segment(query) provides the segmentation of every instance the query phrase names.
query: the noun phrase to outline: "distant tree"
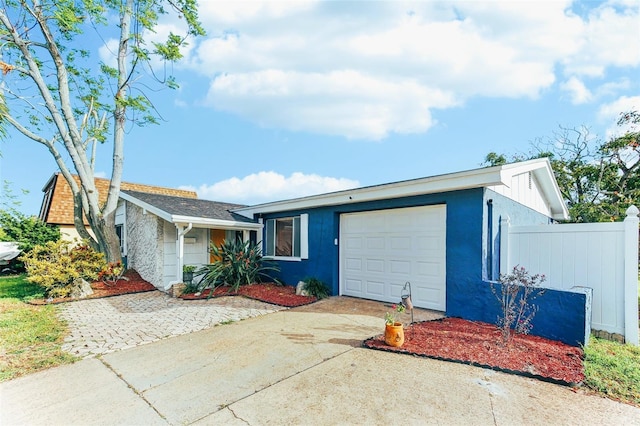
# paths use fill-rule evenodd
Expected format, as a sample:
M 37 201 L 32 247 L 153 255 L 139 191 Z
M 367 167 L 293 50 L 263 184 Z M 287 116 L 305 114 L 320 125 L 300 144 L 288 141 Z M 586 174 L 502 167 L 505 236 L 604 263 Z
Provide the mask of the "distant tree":
M 198 21 L 196 0 L 0 0 L 0 34 L 2 82 L 0 86 L 0 136 L 5 135 L 7 125 L 48 149 L 73 192 L 74 200 L 74 224 L 80 236 L 105 254 L 108 261 L 120 260 L 119 241 L 115 231 L 115 214 L 122 176 L 125 132 L 127 123 L 142 125 L 156 122 L 156 115 L 151 102 L 144 91 L 148 86 L 141 83 L 146 69 L 152 80 L 170 88 L 178 87 L 172 77 L 154 74 L 151 65 L 155 58 L 165 62 L 178 60 L 187 37 L 203 35 L 204 31 Z M 95 181 L 96 144 L 107 143 L 110 124 L 112 124 L 112 163 L 109 189 L 105 203 L 101 204 Z M 177 35 L 171 31 L 162 41 L 156 31 L 160 15 L 176 12 L 185 26 L 184 35 Z M 114 54 L 114 65 L 97 60 L 98 49 L 91 48 L 88 42 L 95 33 Z M 83 214 L 95 235 L 95 240 L 84 227 Z M 71 175 L 75 172 L 80 180 L 79 186 Z M 117 38 L 117 44 L 112 45 L 107 42 L 111 38 Z
M 61 236 L 59 229 L 48 225 L 44 222 L 37 218 L 32 216 L 27 216 L 15 210 L 10 211 L 0 210 L 0 241 L 19 242 L 19 248 L 28 253 L 35 245 L 43 245 L 50 241 L 54 242 L 59 240 Z
M 527 154 L 516 154 L 508 156 L 491 152 L 485 158 L 483 164 L 490 166 L 536 158 L 548 157 L 551 164 L 562 195 L 567 205 L 572 221 L 579 222 L 616 221 L 625 217 L 625 212 L 629 205 L 640 202 L 640 151 L 638 126 L 640 122 L 640 114 L 635 111 L 622 113 L 617 125 L 625 130 L 623 135 L 604 142 L 591 134 L 588 127 L 570 128 L 562 127 L 549 138 L 536 140 L 532 144 L 532 150 Z

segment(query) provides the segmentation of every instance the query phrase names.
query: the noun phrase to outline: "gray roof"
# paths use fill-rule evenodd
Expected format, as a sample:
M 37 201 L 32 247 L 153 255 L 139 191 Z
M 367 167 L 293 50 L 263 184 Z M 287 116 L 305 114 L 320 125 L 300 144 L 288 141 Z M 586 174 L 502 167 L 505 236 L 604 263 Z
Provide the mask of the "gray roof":
M 126 190 L 121 192 L 170 214 L 173 215 L 202 218 L 233 221 L 237 222 L 256 223 L 255 221 L 236 213 L 231 212 L 231 210 L 247 206 L 236 204 L 228 203 L 199 199 L 187 198 Z

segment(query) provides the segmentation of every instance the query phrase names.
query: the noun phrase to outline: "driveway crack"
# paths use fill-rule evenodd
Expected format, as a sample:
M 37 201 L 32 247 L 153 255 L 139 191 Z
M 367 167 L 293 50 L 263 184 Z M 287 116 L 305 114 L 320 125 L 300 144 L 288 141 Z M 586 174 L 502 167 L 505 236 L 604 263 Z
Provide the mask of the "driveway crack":
M 250 423 L 246 420 L 238 416 L 231 407 L 227 406 L 226 408 L 230 411 L 235 418 L 243 422 L 248 425 L 250 425 Z
M 96 358 L 101 361 L 106 368 L 110 370 L 117 377 L 130 389 L 150 407 L 154 411 L 164 420 L 169 423 L 165 415 L 164 415 L 159 411 L 156 408 L 149 400 L 147 400 L 143 393 L 139 391 L 123 377 L 123 375 L 119 373 L 106 361 L 100 356 Z

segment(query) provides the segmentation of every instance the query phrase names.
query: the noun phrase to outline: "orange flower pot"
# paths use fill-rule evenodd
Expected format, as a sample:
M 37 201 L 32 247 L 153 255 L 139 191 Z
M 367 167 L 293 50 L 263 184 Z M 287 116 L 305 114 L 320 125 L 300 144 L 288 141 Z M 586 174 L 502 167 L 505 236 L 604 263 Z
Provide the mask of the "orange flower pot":
M 404 342 L 404 332 L 402 323 L 396 322 L 392 325 L 386 324 L 385 329 L 385 343 L 391 346 L 396 347 L 401 347 Z

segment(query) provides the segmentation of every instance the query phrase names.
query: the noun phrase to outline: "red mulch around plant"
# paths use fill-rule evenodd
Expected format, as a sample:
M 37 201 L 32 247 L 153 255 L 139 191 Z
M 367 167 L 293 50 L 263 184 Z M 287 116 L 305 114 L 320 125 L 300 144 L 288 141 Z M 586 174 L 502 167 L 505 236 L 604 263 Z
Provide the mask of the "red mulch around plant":
M 278 285 L 271 283 L 258 283 L 239 287 L 238 292 L 233 292 L 230 287 L 226 286 L 215 287 L 212 295 L 210 295 L 211 290 L 208 289 L 196 296 L 194 293 L 179 296 L 186 300 L 206 299 L 210 297 L 233 296 L 238 295 L 285 307 L 295 307 L 309 304 L 315 302 L 317 298 L 309 296 L 295 295 L 296 290 L 295 287 Z
M 125 294 L 151 291 L 156 289 L 153 285 L 141 278 L 139 274 L 134 270 L 129 269 L 125 272 L 122 279 L 113 284 L 108 285 L 101 281 L 90 283 L 94 293 L 81 300 L 101 298 Z M 62 303 L 81 299 L 65 298 L 43 299 L 33 299 L 28 303 L 38 305 Z
M 510 345 L 506 346 L 501 344 L 501 335 L 499 329 L 494 325 L 455 318 L 446 318 L 439 320 L 418 322 L 404 328 L 405 342 L 401 348 L 389 347 L 384 341 L 384 335 L 372 337 L 364 342 L 364 347 L 421 356 L 442 360 L 460 362 L 535 378 L 555 383 L 573 386 L 580 384 L 584 380 L 583 367 L 583 351 L 579 348 L 531 335 L 515 335 Z

